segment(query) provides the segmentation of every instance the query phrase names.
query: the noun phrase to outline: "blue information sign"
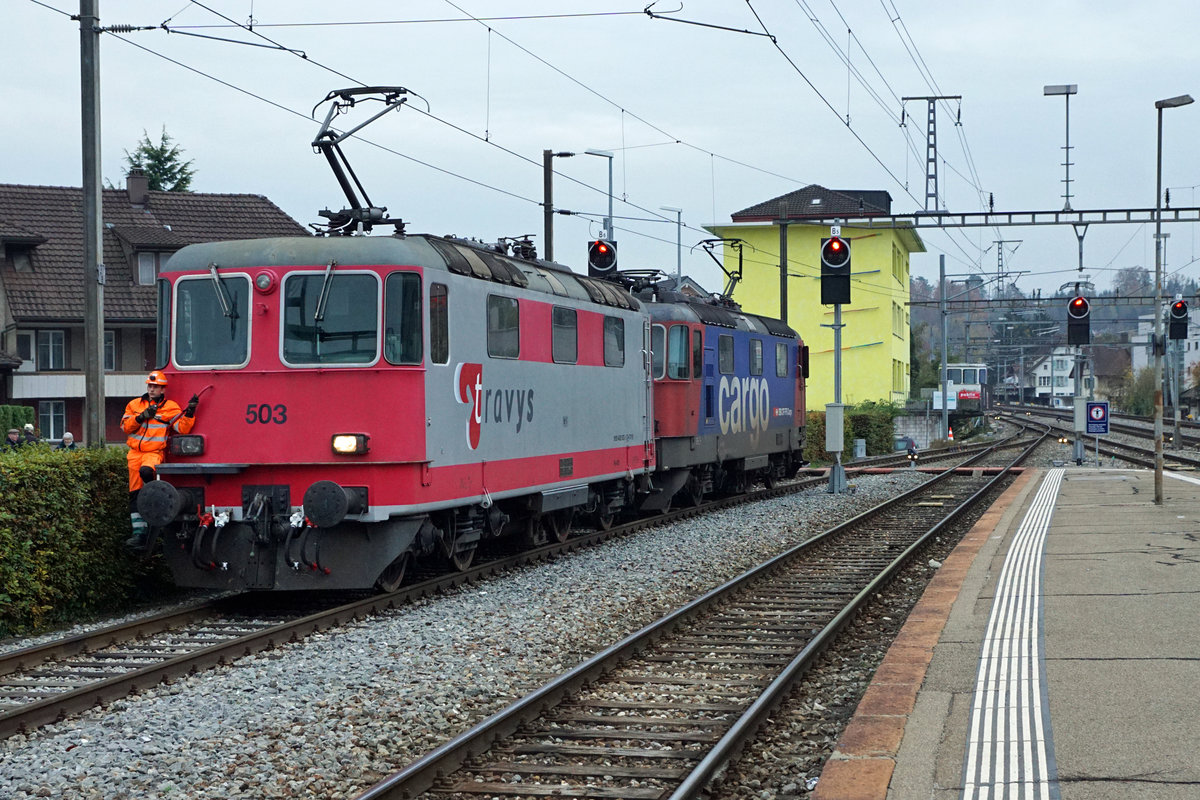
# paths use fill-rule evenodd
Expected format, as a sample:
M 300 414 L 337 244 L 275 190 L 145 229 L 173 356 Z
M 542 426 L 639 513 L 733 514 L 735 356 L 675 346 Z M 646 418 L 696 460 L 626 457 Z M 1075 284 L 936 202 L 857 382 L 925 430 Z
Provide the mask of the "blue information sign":
M 1109 404 L 1106 402 L 1088 402 L 1086 409 L 1087 413 L 1086 428 L 1087 435 L 1109 435 Z

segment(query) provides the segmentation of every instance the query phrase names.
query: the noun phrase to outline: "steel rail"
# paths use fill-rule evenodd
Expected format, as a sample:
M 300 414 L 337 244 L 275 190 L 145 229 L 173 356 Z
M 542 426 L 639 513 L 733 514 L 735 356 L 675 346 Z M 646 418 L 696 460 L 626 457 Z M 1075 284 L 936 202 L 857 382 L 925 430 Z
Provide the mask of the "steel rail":
M 836 536 L 937 487 L 961 468 L 986 457 L 993 449 L 988 449 L 922 484 L 808 540 L 729 581 L 624 638 L 465 731 L 355 796 L 355 800 L 389 800 L 413 797 L 433 787 L 437 781 L 559 703 L 568 695 L 580 690 L 707 609 L 798 556 L 828 542 Z M 675 797 L 693 797 L 734 754 L 782 697 L 785 690 L 846 623 L 870 595 L 864 589 L 820 634 L 821 645 L 809 644 L 789 663 L 786 679 L 780 676 L 767 688 L 771 697 L 754 702 L 735 723 L 736 733 L 731 729 L 718 741 L 719 752 L 702 760 L 686 778 L 689 793 L 676 793 Z M 953 511 L 950 517 L 957 518 L 1034 450 L 1045 438 L 1044 434 L 1007 466 L 998 468 L 992 481 Z M 893 560 L 869 586 L 877 588 L 921 548 L 914 544 Z M 920 538 L 923 544 L 949 523 L 942 521 Z

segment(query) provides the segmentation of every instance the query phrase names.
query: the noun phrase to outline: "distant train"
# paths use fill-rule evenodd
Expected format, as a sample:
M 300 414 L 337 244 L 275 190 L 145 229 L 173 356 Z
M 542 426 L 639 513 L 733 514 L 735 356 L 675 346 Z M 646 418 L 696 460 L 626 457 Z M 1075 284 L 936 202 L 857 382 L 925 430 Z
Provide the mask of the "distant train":
M 989 367 L 983 363 L 947 363 L 947 378 L 956 401 L 957 412 L 981 412 L 989 410 L 992 406 L 992 386 L 989 380 Z
M 163 551 L 178 586 L 230 589 L 395 589 L 416 559 L 467 569 L 482 541 L 513 536 L 531 544 L 566 538 L 576 520 L 606 528 L 622 513 L 652 512 L 792 476 L 803 463 L 807 347 L 787 324 L 741 311 L 723 298 L 688 299 L 645 277 L 620 283 L 580 275 L 522 249 L 429 235 L 403 235 L 276 238 L 191 245 L 174 254 L 159 276 L 158 368 L 167 371 L 173 398 L 204 392 L 193 434 L 171 438 L 168 459 L 138 497 L 139 510 L 163 541 Z

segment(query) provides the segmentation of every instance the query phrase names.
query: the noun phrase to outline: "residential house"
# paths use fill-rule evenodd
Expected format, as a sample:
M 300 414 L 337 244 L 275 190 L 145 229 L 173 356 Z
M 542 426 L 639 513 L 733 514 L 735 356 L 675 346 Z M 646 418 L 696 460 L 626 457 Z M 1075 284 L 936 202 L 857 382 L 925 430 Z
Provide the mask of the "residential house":
M 719 237 L 743 239 L 743 270 L 733 298 L 747 311 L 773 317 L 781 317 L 780 218 L 787 219 L 787 323 L 799 332 L 810 349 L 809 407 L 817 410 L 834 400 L 834 307 L 820 304 L 820 239 L 830 236 L 829 224 L 805 224 L 803 219 L 887 215 L 891 214 L 891 196 L 883 190 L 831 190 L 815 184 L 734 212 L 731 224 L 705 226 Z M 851 303 L 842 306 L 841 369 L 842 402 L 889 401 L 904 403 L 910 390 L 909 254 L 926 251 L 922 240 L 912 227 L 855 228 L 844 224 L 841 234 L 851 242 Z M 738 256 L 726 247 L 725 270 L 738 270 Z
M 0 184 L 0 403 L 34 406 L 41 438 L 59 439 L 64 431 L 72 430 L 79 440 L 83 428 L 86 360 L 84 333 L 85 299 L 83 194 L 81 188 Z M 309 235 L 306 229 L 262 195 L 149 191 L 147 178 L 134 169 L 124 189 L 104 189 L 102 203 L 104 284 L 104 375 L 106 438 L 110 443 L 124 440 L 118 424 L 126 402 L 145 391 L 145 374 L 155 366 L 156 280 L 158 271 L 172 253 L 189 243 L 260 237 Z
M 1125 381 L 1130 369 L 1130 347 L 1121 345 L 1094 344 L 1084 348 L 1080 374 L 1080 393 L 1082 397 L 1120 404 L 1127 388 Z M 1033 396 L 1033 402 L 1058 408 L 1071 408 L 1076 391 L 1076 347 L 1058 346 L 1049 354 L 1033 358 L 1026 375 L 1026 397 Z

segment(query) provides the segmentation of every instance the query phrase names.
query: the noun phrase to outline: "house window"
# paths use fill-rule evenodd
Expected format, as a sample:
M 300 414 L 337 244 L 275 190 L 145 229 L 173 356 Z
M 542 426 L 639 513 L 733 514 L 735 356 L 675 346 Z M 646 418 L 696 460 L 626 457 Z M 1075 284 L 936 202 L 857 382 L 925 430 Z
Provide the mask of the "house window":
M 160 268 L 169 256 L 169 253 L 147 252 L 138 252 L 137 257 L 137 263 L 136 284 L 141 285 L 154 285 L 157 279 Z
M 39 370 L 60 370 L 65 369 L 65 332 L 61 330 L 42 330 L 37 332 L 37 362 Z
M 63 433 L 66 429 L 65 416 L 65 401 L 40 401 L 38 405 L 38 428 L 43 439 L 61 439 Z
M 113 330 L 104 330 L 104 362 L 103 369 L 106 371 L 116 371 L 116 332 Z

